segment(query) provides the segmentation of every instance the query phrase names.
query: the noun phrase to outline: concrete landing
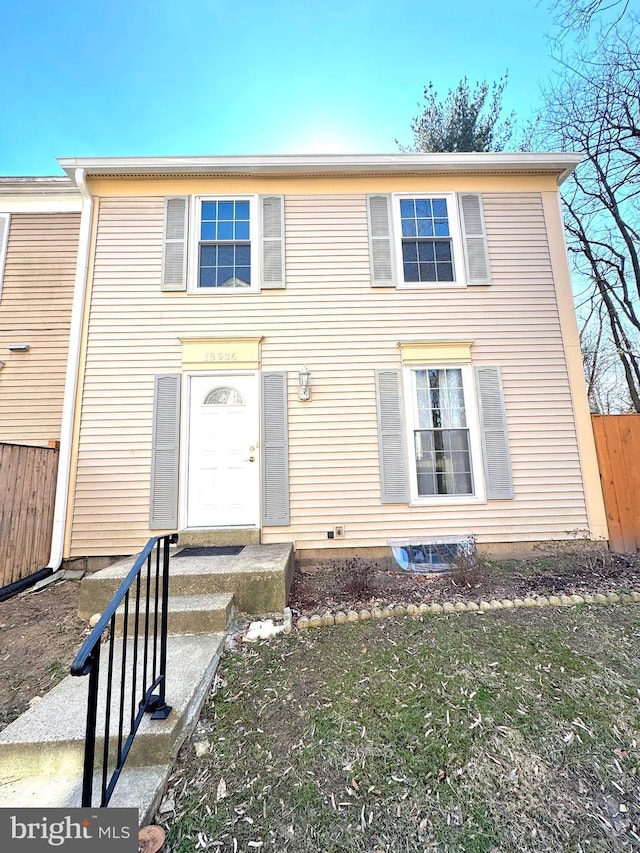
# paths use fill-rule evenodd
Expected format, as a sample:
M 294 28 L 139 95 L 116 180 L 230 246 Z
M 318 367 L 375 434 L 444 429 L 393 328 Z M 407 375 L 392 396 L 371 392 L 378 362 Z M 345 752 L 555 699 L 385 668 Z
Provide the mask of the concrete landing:
M 294 553 L 292 544 L 273 544 L 269 545 L 248 545 L 238 555 L 228 556 L 182 557 L 179 550 L 171 562 L 170 585 L 171 594 L 184 595 L 198 594 L 202 592 L 232 592 L 237 610 L 250 615 L 273 613 L 281 613 L 286 604 L 294 569 Z
M 227 556 L 211 556 L 181 557 L 182 547 L 178 547 L 171 555 L 169 589 L 171 596 L 207 595 L 217 593 L 232 593 L 237 610 L 248 615 L 261 615 L 281 612 L 285 606 L 294 571 L 294 549 L 291 543 L 265 545 L 247 545 L 240 554 Z M 100 571 L 84 577 L 81 586 L 79 608 L 80 617 L 86 619 L 104 610 L 120 583 L 133 566 L 134 558 L 128 557 Z

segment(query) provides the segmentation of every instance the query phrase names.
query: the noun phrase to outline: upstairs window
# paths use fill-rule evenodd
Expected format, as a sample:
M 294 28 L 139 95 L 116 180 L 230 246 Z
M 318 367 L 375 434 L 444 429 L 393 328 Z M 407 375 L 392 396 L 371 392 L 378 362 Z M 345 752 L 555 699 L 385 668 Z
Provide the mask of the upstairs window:
M 234 199 L 232 200 L 200 200 L 199 266 L 198 271 L 198 288 L 236 288 L 251 287 L 251 201 L 247 199 Z
M 161 281 L 161 289 L 168 292 L 233 293 L 285 288 L 285 215 L 283 195 L 207 196 L 184 196 L 166 196 Z
M 402 194 L 393 198 L 393 228 L 395 235 L 395 258 L 398 285 L 410 287 L 448 287 L 465 284 L 465 278 L 461 227 L 455 194 L 441 193 L 432 195 Z
M 443 197 L 432 198 L 400 198 L 401 241 L 403 277 L 405 282 L 455 282 L 453 252 L 447 200 Z

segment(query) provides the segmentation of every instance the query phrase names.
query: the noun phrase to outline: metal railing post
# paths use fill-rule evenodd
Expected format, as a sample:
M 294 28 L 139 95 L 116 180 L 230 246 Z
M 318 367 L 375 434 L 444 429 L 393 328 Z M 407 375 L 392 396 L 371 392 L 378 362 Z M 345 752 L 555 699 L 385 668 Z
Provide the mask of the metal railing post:
M 100 643 L 93 648 L 89 661 L 91 668 L 89 674 L 88 697 L 88 704 L 85 737 L 85 749 L 83 773 L 82 798 L 81 803 L 82 807 L 90 807 L 92 803 L 94 765 L 95 761 L 96 732 L 97 716 L 97 703 L 99 682 L 100 660 Z
M 170 537 L 165 537 L 163 541 L 162 564 L 161 622 L 160 635 L 159 688 L 155 709 L 152 714 L 152 719 L 166 719 L 172 708 L 166 704 L 166 671 L 167 653 L 168 619 L 169 577 L 169 555 Z

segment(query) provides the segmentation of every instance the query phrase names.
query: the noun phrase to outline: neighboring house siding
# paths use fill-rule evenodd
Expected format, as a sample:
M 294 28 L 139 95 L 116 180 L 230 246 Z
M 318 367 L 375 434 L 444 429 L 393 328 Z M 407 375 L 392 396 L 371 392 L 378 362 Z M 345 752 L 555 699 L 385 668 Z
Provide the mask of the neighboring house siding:
M 76 213 L 11 213 L 0 305 L 0 360 L 6 363 L 0 373 L 0 441 L 34 445 L 46 445 L 49 440 L 59 440 L 79 230 L 80 215 Z M 14 342 L 30 344 L 29 352 L 10 353 L 6 347 Z
M 492 277 L 490 287 L 405 290 L 371 287 L 365 194 L 286 196 L 286 289 L 255 293 L 193 294 L 160 292 L 164 198 L 104 198 L 100 201 L 70 555 L 132 553 L 147 537 L 154 374 L 181 370 L 181 336 L 262 335 L 262 370 L 288 370 L 289 406 L 290 526 L 263 528 L 263 542 L 295 541 L 298 548 L 383 546 L 390 539 L 474 532 L 480 542 L 533 541 L 587 526 L 587 520 L 576 434 L 540 193 L 483 193 Z M 473 365 L 498 365 L 502 371 L 515 491 L 515 500 L 429 506 L 381 504 L 374 370 L 401 367 L 398 340 L 446 340 L 471 339 Z M 305 363 L 311 372 L 312 401 L 298 401 L 297 370 Z M 346 538 L 331 543 L 326 534 L 335 524 L 345 524 Z

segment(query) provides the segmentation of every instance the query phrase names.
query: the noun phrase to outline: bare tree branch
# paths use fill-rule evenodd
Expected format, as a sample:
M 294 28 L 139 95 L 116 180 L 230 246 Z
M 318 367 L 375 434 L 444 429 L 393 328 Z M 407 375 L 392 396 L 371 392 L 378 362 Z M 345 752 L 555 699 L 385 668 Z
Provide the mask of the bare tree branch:
M 589 32 L 593 25 L 604 18 L 606 22 L 605 37 L 612 27 L 613 28 L 622 21 L 627 13 L 631 0 L 556 0 L 550 7 L 560 31 L 561 38 L 571 31 L 584 35 Z
M 631 408 L 640 413 L 640 50 L 635 19 L 628 14 L 629 26 L 611 29 L 596 51 L 589 49 L 559 63 L 560 70 L 554 84 L 545 93 L 547 112 L 541 124 L 539 139 L 543 146 L 584 152 L 584 159 L 563 187 L 569 254 L 582 289 L 591 297 L 581 301 L 583 327 L 581 332 L 587 384 L 592 407 L 602 412 L 605 405 L 619 411 Z M 605 8 L 601 2 L 566 0 L 560 7 L 581 14 L 586 23 Z M 627 13 L 627 3 L 613 3 L 609 9 L 616 7 L 621 16 Z M 611 379 L 615 377 L 618 384 L 617 400 Z

